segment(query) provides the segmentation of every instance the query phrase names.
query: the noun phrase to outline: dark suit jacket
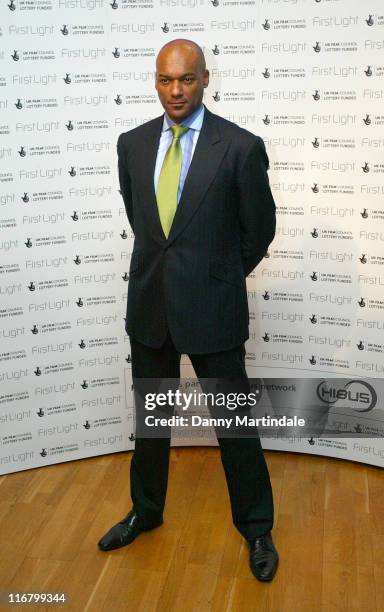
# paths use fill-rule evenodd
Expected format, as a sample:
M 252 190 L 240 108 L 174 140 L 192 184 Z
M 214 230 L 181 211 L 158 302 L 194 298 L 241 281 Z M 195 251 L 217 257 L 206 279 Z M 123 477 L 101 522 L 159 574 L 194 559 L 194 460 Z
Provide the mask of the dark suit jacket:
M 154 170 L 163 122 L 163 115 L 119 136 L 117 147 L 118 153 L 120 186 L 129 221 L 135 236 L 129 274 L 126 332 L 141 343 L 154 348 L 162 346 L 168 330 L 178 351 L 185 354 L 202 354 L 223 351 L 242 344 L 248 337 L 249 319 L 245 278 L 262 259 L 275 234 L 275 204 L 270 190 L 267 172 L 268 159 L 262 139 L 205 109 L 204 120 L 168 240 L 164 236 L 160 222 L 154 188 Z

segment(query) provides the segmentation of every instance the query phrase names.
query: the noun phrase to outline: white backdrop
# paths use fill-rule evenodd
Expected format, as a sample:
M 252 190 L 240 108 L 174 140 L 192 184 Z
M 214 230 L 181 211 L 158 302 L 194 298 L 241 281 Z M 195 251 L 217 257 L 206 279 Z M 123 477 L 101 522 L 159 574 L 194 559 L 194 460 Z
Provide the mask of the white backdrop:
M 129 341 L 123 329 L 132 238 L 118 189 L 115 146 L 118 135 L 162 113 L 154 91 L 154 59 L 161 45 L 176 37 L 192 38 L 204 48 L 212 79 L 204 100 L 209 109 L 264 137 L 270 159 L 270 179 L 278 210 L 278 232 L 267 257 L 248 281 L 252 335 L 247 345 L 247 363 L 250 376 L 365 379 L 374 387 L 384 373 L 384 269 L 383 242 L 384 196 L 384 9 L 381 0 L 197 0 L 1 0 L 0 9 L 0 411 L 0 474 L 58 462 L 133 448 L 133 430 Z M 383 465 L 383 437 L 374 439 L 264 440 L 264 447 L 317 453 Z M 380 394 L 377 402 L 360 420 L 357 431 L 378 430 L 383 412 Z

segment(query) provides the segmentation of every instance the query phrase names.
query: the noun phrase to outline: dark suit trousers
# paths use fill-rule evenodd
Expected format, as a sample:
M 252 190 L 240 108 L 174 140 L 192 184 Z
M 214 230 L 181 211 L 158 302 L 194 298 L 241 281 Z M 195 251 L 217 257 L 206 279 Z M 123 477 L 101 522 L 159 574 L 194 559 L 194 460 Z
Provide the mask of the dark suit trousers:
M 229 493 L 232 515 L 234 524 L 241 534 L 249 541 L 271 530 L 273 525 L 273 498 L 269 475 L 259 437 L 236 438 L 218 436 L 218 440 Z M 161 523 L 165 502 L 168 478 L 170 438 L 146 438 L 138 437 L 135 442 L 135 448 L 131 464 L 131 495 L 134 509 L 143 520 L 148 527 Z M 144 378 L 158 379 L 165 378 L 180 379 L 180 355 L 175 348 L 169 333 L 165 343 L 159 350 L 144 345 L 131 338 L 132 373 L 134 386 Z M 229 350 L 213 354 L 189 355 L 192 364 L 198 379 L 218 378 L 227 380 L 235 378 L 242 381 L 249 389 L 245 365 L 245 351 L 243 345 Z

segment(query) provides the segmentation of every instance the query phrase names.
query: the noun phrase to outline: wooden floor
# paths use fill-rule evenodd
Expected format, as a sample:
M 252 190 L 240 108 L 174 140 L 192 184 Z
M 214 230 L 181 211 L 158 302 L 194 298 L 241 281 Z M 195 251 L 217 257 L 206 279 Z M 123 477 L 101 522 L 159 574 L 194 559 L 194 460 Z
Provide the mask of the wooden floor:
M 170 477 L 164 526 L 142 535 L 131 546 L 108 553 L 100 552 L 95 544 L 108 528 L 125 515 L 130 507 L 128 473 L 132 453 L 122 453 L 51 466 L 0 477 L 0 591 L 67 592 L 71 603 L 59 609 L 87 612 L 107 611 L 150 612 L 228 611 L 239 612 L 382 612 L 384 608 L 384 510 L 383 473 L 381 469 L 334 459 L 279 452 L 266 452 L 273 484 L 276 516 L 274 538 L 280 554 L 280 566 L 273 583 L 263 584 L 254 579 L 248 567 L 248 548 L 232 524 L 225 482 L 217 448 L 172 449 Z M 38 606 L 28 610 L 53 610 L 58 606 Z

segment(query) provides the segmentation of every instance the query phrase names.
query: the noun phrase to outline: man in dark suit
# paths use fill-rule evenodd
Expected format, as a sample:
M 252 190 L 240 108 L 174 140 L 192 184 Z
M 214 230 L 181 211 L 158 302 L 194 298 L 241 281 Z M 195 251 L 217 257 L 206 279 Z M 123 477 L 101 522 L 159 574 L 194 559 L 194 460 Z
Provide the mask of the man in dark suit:
M 180 379 L 180 354 L 187 354 L 199 379 L 237 380 L 245 388 L 249 388 L 245 365 L 244 343 L 247 339 L 249 321 L 245 278 L 262 259 L 275 233 L 275 207 L 267 175 L 268 159 L 262 139 L 207 110 L 202 103 L 204 88 L 208 87 L 209 77 L 202 51 L 194 42 L 175 39 L 162 48 L 156 61 L 156 89 L 166 114 L 119 136 L 117 144 L 121 193 L 135 238 L 130 267 L 126 327 L 131 342 L 132 374 L 135 388 L 143 380 Z M 258 436 L 248 438 L 218 437 L 229 493 L 234 524 L 250 545 L 250 567 L 260 581 L 272 580 L 277 567 L 278 556 L 270 534 L 273 523 L 273 500 L 269 475 Z M 100 550 L 110 550 L 131 543 L 140 532 L 162 525 L 168 475 L 170 438 L 137 437 L 131 465 L 131 492 L 133 508 L 125 518 L 111 528 L 99 542 Z

